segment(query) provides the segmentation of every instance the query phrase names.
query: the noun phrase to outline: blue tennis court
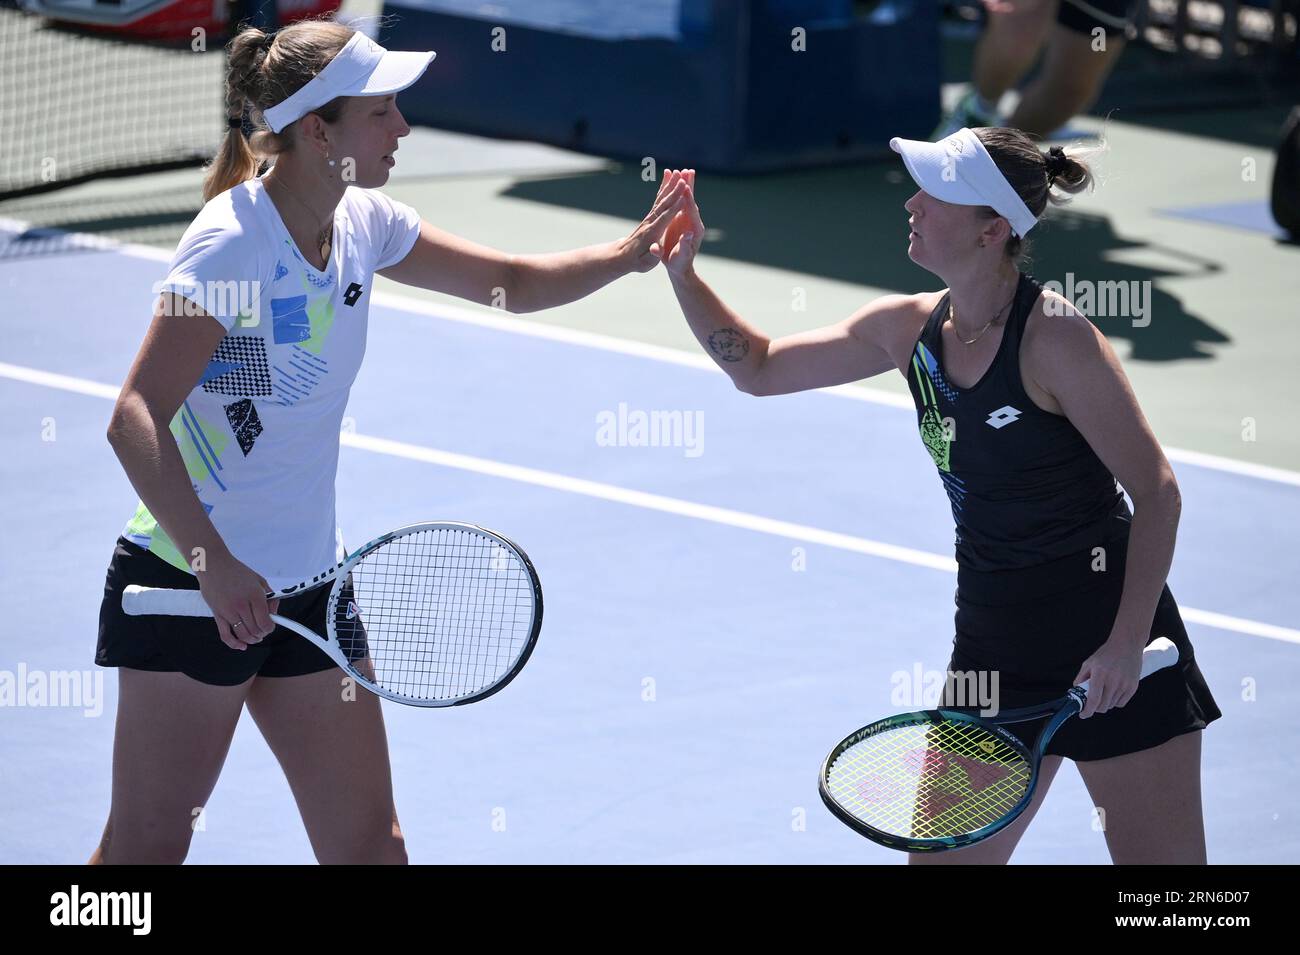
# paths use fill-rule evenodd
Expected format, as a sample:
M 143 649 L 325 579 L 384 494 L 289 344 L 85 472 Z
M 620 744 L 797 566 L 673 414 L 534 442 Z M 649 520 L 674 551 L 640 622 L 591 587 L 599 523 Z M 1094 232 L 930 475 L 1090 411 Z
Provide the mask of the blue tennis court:
M 530 553 L 546 590 L 546 620 L 534 659 L 506 690 L 482 704 L 436 712 L 386 705 L 396 800 L 411 862 L 903 863 L 904 857 L 857 837 L 820 806 L 815 777 L 825 751 L 850 729 L 890 712 L 920 707 L 925 675 L 945 668 L 952 638 L 952 529 L 948 505 L 910 410 L 890 391 L 847 390 L 759 400 L 740 393 L 696 355 L 549 326 L 532 318 L 382 295 L 372 304 L 367 355 L 348 407 L 339 476 L 339 518 L 350 547 L 394 526 L 421 520 L 468 520 L 508 533 Z M 0 262 L 8 329 L 0 369 L 10 526 L 27 553 L 6 558 L 2 598 L 14 609 L 0 655 L 11 693 L 0 754 L 4 772 L 0 859 L 31 863 L 82 862 L 97 842 L 108 810 L 116 676 L 92 665 L 99 592 L 111 548 L 137 499 L 104 437 L 113 396 L 138 347 L 167 255 L 126 246 Z M 1297 731 L 1286 722 L 1300 658 L 1294 554 L 1280 529 L 1300 525 L 1300 474 L 1171 452 L 1185 503 L 1170 583 L 1224 717 L 1205 734 L 1203 786 L 1210 862 L 1291 862 L 1299 853 Z M 287 783 L 252 722 L 245 716 L 188 858 L 196 863 L 313 862 Z M 1109 856 L 1078 774 L 1066 766 L 1015 856 L 1016 863 L 1106 863 Z M 666 281 L 656 272 L 624 280 L 650 288 Z M 82 699 L 61 698 L 55 687 L 80 686 Z

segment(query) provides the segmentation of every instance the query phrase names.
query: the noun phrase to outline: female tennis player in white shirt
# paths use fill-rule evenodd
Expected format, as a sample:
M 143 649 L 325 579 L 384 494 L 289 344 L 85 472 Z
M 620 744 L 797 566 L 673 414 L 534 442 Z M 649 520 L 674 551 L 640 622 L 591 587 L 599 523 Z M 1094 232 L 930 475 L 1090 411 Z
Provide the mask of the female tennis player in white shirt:
M 318 861 L 341 863 L 407 861 L 394 806 L 386 739 L 378 698 L 366 692 L 343 695 L 337 667 L 313 645 L 269 621 L 273 611 L 323 632 L 327 586 L 278 602 L 264 594 L 310 577 L 345 555 L 335 519 L 334 489 L 342 414 L 363 353 L 374 274 L 523 313 L 572 302 L 633 271 L 648 271 L 660 261 L 657 242 L 686 194 L 685 186 L 663 187 L 646 219 L 626 239 L 550 255 L 509 255 L 447 234 L 381 193 L 407 127 L 395 97 L 421 77 L 435 54 L 387 51 L 363 35 L 332 21 L 303 21 L 269 35 L 251 28 L 232 41 L 227 89 L 228 134 L 205 182 L 205 205 L 180 241 L 146 336 L 114 409 L 108 437 L 141 501 L 114 548 L 101 609 L 97 663 L 120 668 L 110 817 L 92 863 L 177 863 L 185 860 L 197 818 L 212 792 L 245 704 L 287 775 Z M 129 584 L 200 589 L 216 619 L 124 616 L 121 592 Z M 247 142 L 240 127 L 247 108 L 258 128 Z M 259 177 L 259 157 L 274 158 L 271 169 Z

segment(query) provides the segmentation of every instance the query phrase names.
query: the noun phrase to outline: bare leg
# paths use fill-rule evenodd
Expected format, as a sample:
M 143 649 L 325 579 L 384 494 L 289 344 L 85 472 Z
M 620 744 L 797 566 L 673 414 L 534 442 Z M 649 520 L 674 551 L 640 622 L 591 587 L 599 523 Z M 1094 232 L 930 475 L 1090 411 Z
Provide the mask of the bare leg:
M 1105 837 L 1114 864 L 1207 864 L 1200 782 L 1201 732 L 1194 730 L 1150 749 L 1114 758 L 1076 763 L 1095 805 L 1104 811 Z
M 112 805 L 100 846 L 92 853 L 89 864 L 179 864 L 185 860 L 193 834 L 193 821 L 210 797 L 225 759 L 251 682 L 231 687 L 208 686 L 180 673 L 162 673 L 119 668 L 119 696 L 113 756 Z
M 1093 38 L 1055 24 L 1051 29 L 1043 68 L 1026 88 L 1007 125 L 1037 136 L 1046 136 L 1094 104 L 1106 80 L 1118 62 L 1126 42 L 1120 35 L 1105 37 L 1105 50 L 1093 50 Z
M 255 677 L 248 699 L 249 710 L 285 772 L 318 861 L 324 864 L 407 863 L 407 856 L 394 805 L 386 736 L 378 697 L 354 686 L 349 695 L 356 699 L 344 700 L 343 687 L 344 673 L 336 668 L 313 674 L 284 678 Z
M 1020 0 L 1014 11 L 1002 13 L 991 12 L 976 47 L 972 72 L 972 84 L 976 92 L 993 105 L 1026 75 L 1037 59 L 1055 16 L 1058 0 Z

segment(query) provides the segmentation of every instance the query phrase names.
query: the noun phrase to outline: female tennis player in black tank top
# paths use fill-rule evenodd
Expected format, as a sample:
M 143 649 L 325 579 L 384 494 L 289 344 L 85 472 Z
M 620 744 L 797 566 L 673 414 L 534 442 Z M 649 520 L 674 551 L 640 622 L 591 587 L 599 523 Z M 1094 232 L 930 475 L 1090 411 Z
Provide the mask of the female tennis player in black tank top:
M 1202 676 L 1167 581 L 1181 505 L 1176 480 L 1105 337 L 1065 300 L 1017 270 L 1025 235 L 1048 206 L 1091 184 L 1088 166 L 1056 146 L 1046 154 L 1016 129 L 964 129 L 938 144 L 893 140 L 920 189 L 904 206 L 910 216 L 909 257 L 949 285 L 940 292 L 880 297 L 838 324 L 773 340 L 729 310 L 693 270 L 704 227 L 696 206 L 672 223 L 662 243 L 675 292 L 693 333 L 740 390 L 756 395 L 785 394 L 860 380 L 895 369 L 905 375 L 916 405 L 920 435 L 949 496 L 957 532 L 956 633 L 950 671 L 997 671 L 1000 707 L 1007 709 L 1060 697 L 1075 682 L 1092 681 L 1087 707 L 1051 741 L 1034 803 L 1012 826 L 978 845 L 946 853 L 909 855 L 912 864 L 1006 863 L 1045 795 L 1063 757 L 1075 761 L 1099 812 L 1079 825 L 1101 822 L 1115 863 L 1204 863 L 1205 850 L 1200 791 L 1200 730 L 1221 715 Z M 1181 650 L 1179 665 L 1139 683 L 1141 649 L 1158 636 L 1169 636 Z M 694 189 L 693 170 L 670 173 Z M 1131 513 L 1115 478 L 1135 502 Z M 1020 724 L 1014 730 L 1036 735 L 1038 728 Z

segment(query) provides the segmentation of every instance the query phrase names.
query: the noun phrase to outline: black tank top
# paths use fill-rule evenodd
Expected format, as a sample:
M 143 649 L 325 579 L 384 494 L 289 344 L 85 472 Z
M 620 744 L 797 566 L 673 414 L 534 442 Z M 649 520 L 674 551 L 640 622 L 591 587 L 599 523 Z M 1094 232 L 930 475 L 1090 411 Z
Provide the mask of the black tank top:
M 921 436 L 936 465 L 949 497 L 956 526 L 956 558 L 960 566 L 977 571 L 1007 570 L 1036 565 L 1085 550 L 1126 533 L 1132 515 L 1114 478 L 1068 418 L 1039 409 L 1025 391 L 1019 370 L 1019 350 L 1028 317 L 1041 292 L 1041 285 L 1022 273 L 996 357 L 983 377 L 972 388 L 956 388 L 943 374 L 941 328 L 948 314 L 949 297 L 946 293 L 929 317 L 914 348 L 907 379 L 916 406 Z

